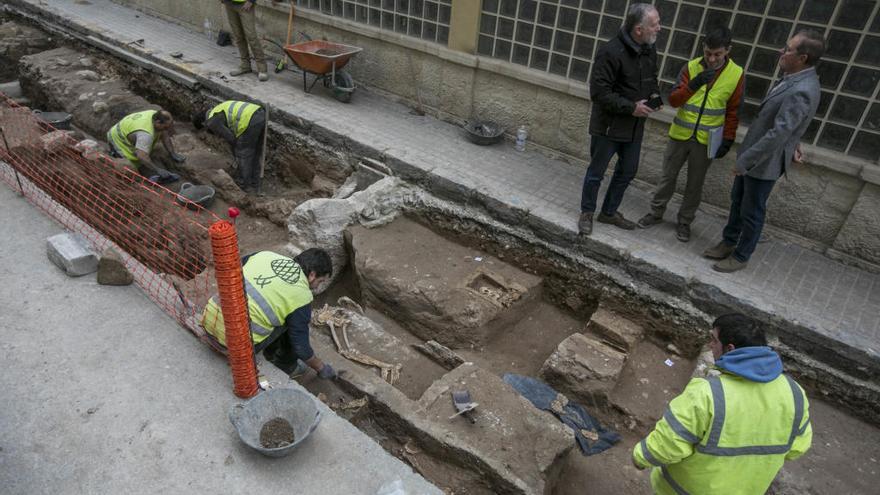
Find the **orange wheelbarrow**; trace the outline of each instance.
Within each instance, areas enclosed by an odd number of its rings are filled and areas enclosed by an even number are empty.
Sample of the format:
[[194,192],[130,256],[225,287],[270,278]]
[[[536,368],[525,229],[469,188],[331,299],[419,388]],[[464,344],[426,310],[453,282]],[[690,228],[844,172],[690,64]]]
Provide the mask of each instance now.
[[[294,15],[294,5],[291,1],[288,26],[287,39],[283,50],[303,73],[303,88],[306,93],[310,93],[315,84],[320,80],[324,86],[333,90],[334,96],[338,100],[346,103],[350,102],[355,89],[355,85],[350,75],[341,69],[346,66],[353,56],[362,51],[363,48],[321,40],[312,40],[291,44],[290,42],[292,23]],[[307,80],[308,73],[315,76],[310,86]]]

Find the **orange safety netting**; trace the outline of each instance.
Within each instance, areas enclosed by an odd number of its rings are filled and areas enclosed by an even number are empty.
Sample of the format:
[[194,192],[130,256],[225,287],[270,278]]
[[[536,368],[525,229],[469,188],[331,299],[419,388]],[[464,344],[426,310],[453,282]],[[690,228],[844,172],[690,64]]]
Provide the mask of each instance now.
[[[0,179],[68,229],[83,235],[99,254],[110,247],[117,250],[135,281],[154,302],[203,341],[218,349],[216,342],[201,327],[201,315],[209,297],[217,293],[208,228],[218,222],[227,223],[212,213],[128,169],[121,168],[102,152],[82,145],[67,132],[57,130],[39,119],[28,107],[19,106],[0,92]],[[245,307],[234,310],[247,312]],[[239,284],[242,300],[243,290]]]

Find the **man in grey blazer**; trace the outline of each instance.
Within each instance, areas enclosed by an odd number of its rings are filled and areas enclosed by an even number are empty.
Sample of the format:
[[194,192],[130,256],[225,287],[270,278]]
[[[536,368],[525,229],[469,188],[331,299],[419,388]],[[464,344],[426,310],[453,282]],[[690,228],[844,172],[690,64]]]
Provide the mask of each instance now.
[[793,162],[800,163],[802,158],[799,141],[815,114],[820,100],[820,86],[815,67],[824,52],[825,41],[817,31],[805,30],[795,34],[781,51],[778,64],[784,76],[767,94],[739,149],[734,170],[735,178],[731,193],[731,203],[728,221],[723,231],[723,240],[702,254],[709,259],[719,260],[712,267],[719,272],[734,272],[745,268],[755,249],[763,227],[767,201],[777,179],[786,172],[786,166]]

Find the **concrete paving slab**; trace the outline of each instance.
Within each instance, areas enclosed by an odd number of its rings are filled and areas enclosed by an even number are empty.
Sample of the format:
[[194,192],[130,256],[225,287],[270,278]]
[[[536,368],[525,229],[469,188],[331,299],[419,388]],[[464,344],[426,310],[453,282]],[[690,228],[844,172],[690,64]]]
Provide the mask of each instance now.
[[[527,212],[523,222],[541,239],[568,244],[574,239],[583,169],[532,151],[517,154],[509,144],[483,148],[464,143],[456,127],[427,116],[412,116],[408,108],[366,91],[359,91],[351,105],[340,104],[327,92],[303,93],[297,74],[272,75],[268,83],[255,84],[252,77],[232,78],[222,76],[237,65],[236,49],[207,43],[203,34],[104,0],[9,0],[6,4],[75,30],[87,41],[162,72],[188,85],[194,81],[225,97],[246,97],[267,103],[276,118],[297,123],[315,139],[385,162],[402,178],[416,180],[438,194],[467,202],[489,195],[495,203],[487,209],[498,218],[509,212]],[[674,225],[667,223],[648,230],[624,231],[601,225],[580,249],[590,256],[620,263],[630,276],[664,290],[671,288],[706,312],[738,310],[775,323],[783,343],[863,379],[876,380],[880,375],[880,314],[875,310],[880,291],[880,275],[837,262],[772,230],[746,271],[725,275],[712,271],[710,262],[699,257],[702,250],[718,241],[725,217],[715,209],[698,214],[690,244],[674,240]],[[648,210],[649,193],[633,186],[627,193],[621,212],[635,219]],[[186,45],[188,59],[202,63],[184,64],[169,56]],[[144,38],[144,50],[129,43]]]
[[[46,238],[62,229],[7,187],[0,184],[0,206],[9,219],[0,246],[9,255],[0,257],[0,307],[4,307],[3,338],[0,348],[0,464],[0,485],[4,494],[77,493],[263,493],[374,494],[384,483],[401,479],[408,494],[441,493],[412,470],[321,403],[325,417],[315,433],[286,458],[264,458],[241,443],[227,417],[230,406],[240,401],[231,393],[231,377],[225,360],[207,348],[146,298],[135,286],[113,287],[98,285],[93,275],[70,279],[46,258],[43,247]],[[272,382],[299,387],[276,373]],[[261,370],[272,371],[271,365],[263,364]]]

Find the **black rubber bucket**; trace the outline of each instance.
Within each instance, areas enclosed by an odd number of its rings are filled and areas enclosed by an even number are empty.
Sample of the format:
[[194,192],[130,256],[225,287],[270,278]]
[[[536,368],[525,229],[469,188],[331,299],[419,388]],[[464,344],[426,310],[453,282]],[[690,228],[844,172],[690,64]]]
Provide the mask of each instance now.
[[64,112],[43,112],[39,110],[34,110],[34,114],[41,120],[58,130],[70,130],[71,128],[72,115]]

